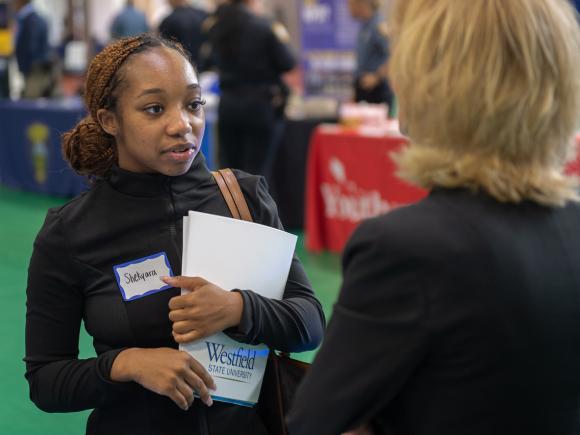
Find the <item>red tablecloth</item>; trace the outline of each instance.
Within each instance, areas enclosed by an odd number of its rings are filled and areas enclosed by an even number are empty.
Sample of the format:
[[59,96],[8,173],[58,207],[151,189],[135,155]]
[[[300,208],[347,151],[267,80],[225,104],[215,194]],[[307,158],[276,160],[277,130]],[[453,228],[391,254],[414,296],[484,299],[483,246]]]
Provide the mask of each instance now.
[[426,192],[402,181],[394,175],[395,167],[389,155],[405,143],[405,138],[395,133],[387,134],[383,131],[365,131],[348,130],[335,125],[321,125],[315,131],[312,137],[309,152],[306,191],[306,245],[309,250],[318,251],[325,249],[335,252],[340,252],[356,226],[363,219],[378,215],[398,206],[416,201],[425,196]]
[[578,133],[576,137],[577,151],[576,159],[568,164],[567,168],[567,172],[570,173],[580,176],[580,133]]
[[[376,129],[364,131],[350,130],[334,125],[321,125],[315,130],[310,143],[306,188],[306,210],[305,223],[307,248],[312,251],[328,250],[334,252],[341,252],[352,232],[361,220],[386,212],[398,206],[414,202],[424,197],[426,192],[399,179],[395,175],[396,168],[389,155],[407,141],[395,132],[387,132]],[[569,166],[568,171],[580,174],[580,154],[578,159]],[[576,139],[580,148],[580,134]]]

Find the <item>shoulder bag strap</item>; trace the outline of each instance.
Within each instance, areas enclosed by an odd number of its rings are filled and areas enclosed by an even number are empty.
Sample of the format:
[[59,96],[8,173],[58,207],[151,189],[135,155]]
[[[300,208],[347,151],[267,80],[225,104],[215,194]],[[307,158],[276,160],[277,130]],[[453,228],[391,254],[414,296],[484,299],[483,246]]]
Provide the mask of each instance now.
[[[253,222],[253,220],[238,181],[231,169],[227,168],[216,171],[211,171],[216,181],[232,215],[236,219],[240,219]],[[289,359],[290,355],[288,352],[280,352],[280,355]],[[272,351],[271,355],[274,356],[276,352]]]
[[236,219],[240,219],[252,222],[253,220],[249,210],[248,206],[237,179],[235,175],[231,169],[227,168],[216,171],[212,171],[212,175],[213,175],[233,217]]

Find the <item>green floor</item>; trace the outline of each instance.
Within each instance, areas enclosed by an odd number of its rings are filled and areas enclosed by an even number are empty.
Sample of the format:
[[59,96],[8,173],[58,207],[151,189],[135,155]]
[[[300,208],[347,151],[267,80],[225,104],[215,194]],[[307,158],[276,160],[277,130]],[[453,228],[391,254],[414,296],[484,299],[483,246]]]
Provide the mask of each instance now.
[[[66,414],[48,414],[38,410],[28,399],[28,387],[23,375],[25,299],[25,292],[27,268],[34,238],[43,221],[47,208],[62,204],[64,200],[8,190],[0,187],[0,298],[0,328],[3,348],[0,352],[0,375],[2,380],[0,398],[0,434],[13,435],[56,435],[83,434],[87,412]],[[339,272],[339,260],[337,256],[328,254],[314,255],[305,253],[302,236],[299,241],[298,252],[328,316],[336,297],[340,281]],[[90,339],[86,334],[81,337],[81,357],[90,357],[93,353]],[[313,357],[314,351],[301,356],[307,361]]]

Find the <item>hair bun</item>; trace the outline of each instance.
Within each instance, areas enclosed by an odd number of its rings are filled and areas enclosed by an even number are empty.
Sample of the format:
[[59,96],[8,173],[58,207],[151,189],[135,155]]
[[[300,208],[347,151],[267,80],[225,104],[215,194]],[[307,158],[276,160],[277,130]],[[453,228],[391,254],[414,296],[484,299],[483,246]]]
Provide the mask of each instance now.
[[105,132],[101,127],[90,115],[82,120],[72,129],[62,135],[62,153],[64,158],[69,164],[74,171],[83,176],[88,176],[101,177],[105,175],[114,163],[116,163],[117,156],[112,137]]

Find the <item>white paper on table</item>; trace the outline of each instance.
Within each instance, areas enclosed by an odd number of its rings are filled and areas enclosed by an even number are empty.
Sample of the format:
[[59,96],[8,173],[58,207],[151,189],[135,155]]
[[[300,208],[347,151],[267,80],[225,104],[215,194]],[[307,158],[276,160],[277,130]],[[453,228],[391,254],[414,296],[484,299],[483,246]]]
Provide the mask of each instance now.
[[[190,211],[188,217],[184,217],[184,242],[182,274],[186,276],[199,276],[227,290],[238,289],[249,289],[263,296],[274,299],[282,299],[297,240],[296,236],[274,228],[255,223],[198,212]],[[186,351],[199,361],[213,377],[217,387],[211,396],[215,400],[248,406],[252,406],[257,402],[268,355],[268,348],[264,345],[253,346],[238,342],[221,333],[199,341],[180,345],[180,349]]]

